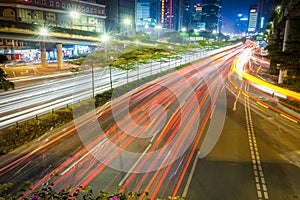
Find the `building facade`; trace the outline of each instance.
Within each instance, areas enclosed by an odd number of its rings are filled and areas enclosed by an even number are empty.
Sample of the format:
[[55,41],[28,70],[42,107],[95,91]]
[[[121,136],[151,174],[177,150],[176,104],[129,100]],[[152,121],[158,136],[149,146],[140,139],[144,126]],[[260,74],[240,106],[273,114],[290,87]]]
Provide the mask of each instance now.
[[[64,0],[2,0],[0,3],[0,20],[26,23],[35,24],[43,26],[52,26],[73,29],[77,29],[81,30],[98,32],[100,33],[104,31],[105,23],[105,6],[98,4],[94,1]],[[75,11],[78,15],[78,17],[74,17],[70,14]]]
[[189,30],[191,29],[192,19],[192,9],[193,9],[191,5],[191,0],[184,0],[183,2],[184,6],[183,15],[183,28],[187,28],[185,29]]
[[248,31],[248,16],[246,16],[242,14],[238,14],[235,21],[235,33],[241,35],[245,35]]
[[181,30],[182,27],[184,27],[183,23],[184,15],[185,5],[183,0],[160,0],[160,17],[159,21],[163,28],[167,29],[170,31],[177,31]]
[[258,13],[257,5],[252,5],[252,7],[251,5],[249,9],[248,26],[248,33],[256,33],[257,29],[257,25]]
[[275,3],[274,4],[274,0],[259,0],[258,9],[258,13],[257,30],[259,32],[263,32],[265,31],[268,24],[269,24],[270,18],[273,12]]
[[203,19],[203,8],[201,4],[200,3],[196,3],[198,4],[194,5],[194,11],[192,25],[193,23],[193,29],[196,31],[205,31],[206,29],[206,24]]
[[136,21],[137,0],[96,0],[96,2],[102,4],[106,6],[107,17],[106,22],[106,30],[109,32],[114,31],[112,32],[118,33],[122,35],[134,35],[135,33]]
[[[21,24],[24,29],[35,26],[38,32],[41,27],[45,27],[51,31],[51,28],[56,27],[67,29],[71,29],[94,32],[101,34],[105,32],[105,20],[106,16],[105,9],[105,5],[97,4],[95,0],[0,0],[0,15],[1,27],[5,27],[5,24],[11,23],[12,24],[16,23]],[[37,42],[32,42],[21,40],[13,40],[0,38],[0,53],[6,55],[11,60],[41,60],[41,43]],[[77,45],[61,45],[59,48],[62,53],[64,58],[68,58],[76,54],[88,52],[89,47],[83,44],[83,45],[75,44]],[[43,57],[47,60],[57,59],[57,46],[53,43],[48,43],[44,45],[43,52],[47,52]]]
[[211,32],[221,32],[221,0],[203,0],[202,5],[203,8],[202,11],[203,20],[202,20],[205,24],[206,31]]
[[143,28],[147,26],[151,23],[152,19],[151,21],[150,13],[151,3],[149,2],[139,2],[138,0],[137,5],[137,11],[136,28],[138,29]]

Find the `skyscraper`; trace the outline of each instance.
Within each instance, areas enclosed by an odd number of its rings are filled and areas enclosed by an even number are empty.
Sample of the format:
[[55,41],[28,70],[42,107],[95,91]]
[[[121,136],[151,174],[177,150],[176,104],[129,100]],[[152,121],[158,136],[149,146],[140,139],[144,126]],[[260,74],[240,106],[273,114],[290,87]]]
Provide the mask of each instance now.
[[193,29],[199,31],[205,31],[206,29],[205,24],[207,23],[203,22],[203,8],[201,4],[199,3],[198,3],[192,7],[194,7],[193,22],[192,20],[193,25]]
[[137,4],[137,11],[136,18],[137,16],[136,27],[139,28],[143,28],[147,25],[148,27],[148,22],[150,19],[150,11],[151,3],[149,2],[142,2],[138,1]]
[[238,14],[235,22],[235,33],[238,34],[246,34],[248,31],[248,17],[242,14]]
[[249,15],[248,19],[249,19],[248,23],[249,21],[248,26],[248,33],[254,33],[256,32],[257,24],[257,18],[258,14],[257,5],[252,5],[249,10]]
[[193,9],[191,5],[191,0],[184,0],[183,5],[184,3],[183,7],[184,5],[183,16],[183,21],[182,26],[188,29],[189,29],[190,26],[192,22],[192,9]]
[[212,32],[216,31],[217,32],[221,32],[221,0],[203,0],[202,7],[203,7],[202,12],[203,17],[203,21],[205,24],[206,31]]
[[164,28],[166,28],[170,30],[174,30],[176,31],[181,30],[181,29],[183,26],[183,19],[184,5],[183,0],[161,0],[160,9],[160,17],[159,21],[163,27]]
[[274,0],[259,0],[258,8],[257,31],[260,32],[264,32],[269,22],[271,16],[274,9]]
[[110,31],[112,30],[123,33],[128,33],[132,34],[135,32],[136,14],[136,0],[95,0],[99,3],[106,5],[107,15],[107,24],[106,29]]

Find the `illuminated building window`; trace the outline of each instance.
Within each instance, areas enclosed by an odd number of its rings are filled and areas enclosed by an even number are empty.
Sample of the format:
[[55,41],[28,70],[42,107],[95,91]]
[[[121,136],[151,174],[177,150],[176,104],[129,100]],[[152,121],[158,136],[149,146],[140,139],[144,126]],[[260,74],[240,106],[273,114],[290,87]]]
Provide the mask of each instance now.
[[65,3],[62,3],[62,8],[65,8]]
[[56,7],[60,7],[60,2],[56,2]]
[[50,1],[50,6],[53,7],[54,3],[53,1]]
[[46,5],[46,0],[42,0],[42,4],[45,5]]

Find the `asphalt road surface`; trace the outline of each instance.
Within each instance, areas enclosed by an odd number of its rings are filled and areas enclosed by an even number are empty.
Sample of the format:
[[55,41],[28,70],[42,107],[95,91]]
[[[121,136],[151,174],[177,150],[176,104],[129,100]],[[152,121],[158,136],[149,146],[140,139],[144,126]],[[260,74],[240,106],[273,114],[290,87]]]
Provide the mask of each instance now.
[[[91,185],[95,191],[102,190],[113,192],[120,185],[127,191],[149,191],[152,199],[156,197],[165,198],[169,196],[183,196],[189,199],[293,199],[300,197],[299,142],[299,125],[290,122],[273,112],[254,103],[245,96],[239,94],[225,79],[235,56],[244,49],[237,48],[194,63],[182,69],[144,85],[133,92],[116,99],[112,103],[88,113],[68,124],[0,158],[0,183],[9,182],[16,183],[12,190],[14,193],[24,180],[34,181],[33,188],[39,187],[47,181],[53,182],[57,190],[72,187],[74,192],[77,187]],[[246,92],[249,88],[246,83],[240,83]]]
[[261,199],[292,200],[300,198],[300,139],[299,135],[300,131],[299,125],[286,120],[279,115],[249,101],[247,97],[241,97],[235,106],[237,91],[235,95],[227,91],[227,102],[228,102],[226,119],[222,133],[217,143],[209,154],[205,158],[198,159],[190,186],[185,198],[195,200],[200,199],[205,200],[232,199]]

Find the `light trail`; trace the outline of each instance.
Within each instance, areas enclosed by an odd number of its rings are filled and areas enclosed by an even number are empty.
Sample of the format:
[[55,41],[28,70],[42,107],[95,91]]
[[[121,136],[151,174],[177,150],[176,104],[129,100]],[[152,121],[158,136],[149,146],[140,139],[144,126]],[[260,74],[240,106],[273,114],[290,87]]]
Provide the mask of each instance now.
[[[145,183],[158,182],[157,188],[150,184],[146,187],[151,188],[154,197],[165,189],[161,186],[166,181],[168,173],[172,173],[174,178],[180,180],[174,189],[174,194],[176,194],[183,180],[190,162],[190,156],[195,153],[195,149],[204,129],[205,125],[209,119],[217,97],[216,96],[221,89],[222,81],[219,81],[228,71],[224,64],[226,60],[229,62],[231,57],[241,50],[235,51],[228,51],[228,55],[222,54],[215,58],[197,62],[196,67],[192,65],[176,72],[188,79],[188,85],[182,84],[181,78],[172,74],[160,78],[152,82],[141,87],[129,96],[124,95],[113,100],[114,107],[108,107],[104,110],[98,111],[99,115],[87,122],[83,123],[82,127],[100,122],[107,123],[114,119],[110,116],[113,109],[117,109],[117,114],[121,117],[118,121],[119,126],[115,123],[108,126],[104,134],[92,138],[87,146],[81,149],[75,154],[35,183],[32,188],[36,188],[50,179],[55,185],[57,189],[69,187],[74,191],[80,186],[85,186],[97,177],[109,170],[107,165],[113,162],[121,155],[121,151],[127,149],[133,144],[138,144],[139,142],[136,137],[140,137],[148,139],[148,144],[142,147],[140,156],[136,160],[131,162],[129,173],[123,176],[118,183],[126,188],[132,184],[138,169],[152,171],[158,167],[175,158],[184,147],[183,144],[190,140],[189,133],[197,124],[195,124],[198,113],[201,109],[201,128],[187,156],[185,154],[178,166],[171,165],[161,170],[156,171],[150,182],[148,180],[150,173],[144,173],[142,178],[136,186],[141,188]],[[148,154],[161,147],[171,143],[173,139],[177,147],[171,151],[167,148],[161,149],[162,151],[154,158]],[[125,98],[129,98],[131,110],[129,115],[125,115]],[[157,131],[158,127],[164,122],[162,118],[166,114],[167,120],[161,130]],[[114,148],[107,143],[107,140],[119,145],[119,149]],[[135,137],[126,134],[120,127],[124,127],[126,131],[133,132]],[[138,124],[145,129],[134,128],[132,123]],[[96,158],[101,155],[104,161],[101,164]],[[182,97],[182,107],[177,101],[178,97]],[[208,66],[211,65],[218,65],[217,70]],[[208,77],[206,83],[200,75]],[[192,93],[196,93],[196,98],[190,98]],[[175,177],[174,173],[181,173],[180,177]],[[208,98],[212,91],[212,101]],[[60,175],[57,177],[51,175],[56,173]],[[52,142],[53,144],[62,138],[60,138]],[[174,166],[175,172],[170,171]],[[224,62],[217,60],[222,58]],[[167,155],[165,158],[163,152]],[[181,122],[184,126],[180,126]],[[87,133],[86,137],[90,137]],[[132,160],[128,160],[129,164]],[[146,164],[150,161],[150,165]]]

